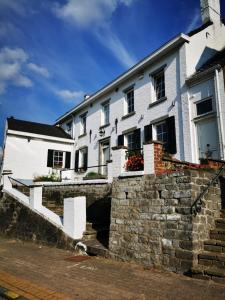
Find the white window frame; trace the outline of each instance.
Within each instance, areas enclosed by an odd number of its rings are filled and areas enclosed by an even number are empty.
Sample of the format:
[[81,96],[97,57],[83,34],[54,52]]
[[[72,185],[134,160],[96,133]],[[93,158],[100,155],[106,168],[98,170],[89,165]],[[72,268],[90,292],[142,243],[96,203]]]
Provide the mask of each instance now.
[[[194,109],[196,119],[197,118],[201,118],[202,116],[202,118],[206,117],[211,114],[216,112],[215,101],[214,101],[212,96],[210,97],[208,97],[197,101],[193,103],[194,105]],[[197,112],[197,104],[202,103],[200,102],[208,101],[206,100],[211,100],[212,102],[212,110],[208,112],[198,115]]]
[[[165,98],[166,96],[166,92],[165,77],[165,70],[163,67],[163,69],[159,71],[153,75],[152,74],[153,81],[152,79],[152,84],[154,91],[154,101],[160,101],[160,100]],[[158,95],[157,91],[157,87],[156,82],[157,78],[162,74],[163,74],[164,84],[164,95],[162,95],[162,96],[158,98],[157,93]],[[161,93],[162,93],[161,89],[160,92]]]
[[[66,123],[66,131],[72,138],[73,136],[73,120],[72,120]],[[70,124],[70,128],[69,126]]]
[[[110,123],[110,104],[109,100],[103,103],[102,104],[102,116],[101,120],[102,120],[101,124],[102,126],[106,125]],[[105,109],[107,108],[108,110]]]
[[[157,127],[161,125],[166,124],[166,120],[162,120],[162,121],[155,123],[153,127],[154,129],[153,136],[154,134],[154,139],[157,140],[159,139],[158,138]],[[162,135],[166,133],[167,135],[167,141],[165,142],[168,142],[168,128],[167,131],[162,132],[161,136]],[[158,140],[164,142],[165,143],[164,141],[160,140]]]
[[[65,152],[60,150],[54,150],[53,153],[53,168],[58,169],[64,168],[65,164]],[[60,165],[60,166],[56,164],[55,160],[58,161],[62,161],[62,165]],[[59,153],[62,154],[62,160],[59,160]]]
[[88,148],[86,147],[79,149],[79,162],[78,167],[80,168],[84,168],[84,153],[88,151]]
[[[80,135],[83,135],[87,133],[87,113],[83,114],[80,116]],[[85,119],[85,123],[84,121]]]
[[129,150],[135,149],[133,148],[129,148],[129,142],[128,144],[129,136],[133,136],[133,139],[132,144],[134,144],[134,138],[133,134],[134,136],[134,131],[131,131],[126,134],[125,135],[125,142],[128,149]]
[[[133,87],[131,88],[125,92],[125,100],[126,98],[125,104],[126,102],[125,108],[126,114],[129,114],[135,111],[134,106],[134,98],[135,100],[134,93],[134,89]],[[133,94],[133,105],[129,105],[129,103],[128,94],[132,92]],[[133,108],[134,109],[129,112],[129,106],[132,106]]]

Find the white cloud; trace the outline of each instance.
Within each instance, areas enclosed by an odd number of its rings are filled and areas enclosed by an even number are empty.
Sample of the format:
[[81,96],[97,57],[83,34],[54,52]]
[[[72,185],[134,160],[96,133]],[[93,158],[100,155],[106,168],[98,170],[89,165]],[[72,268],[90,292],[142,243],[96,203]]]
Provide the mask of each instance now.
[[29,63],[27,66],[29,69],[35,73],[36,73],[42,76],[47,78],[50,77],[49,71],[45,68],[37,65],[33,63]]
[[16,85],[14,86],[28,87],[32,86],[32,82],[28,77],[23,74],[23,70],[22,70],[24,65],[27,61],[28,60],[28,56],[26,52],[22,49],[20,48],[11,48],[5,47],[0,50],[0,94],[3,94],[9,84]]
[[84,94],[82,91],[76,91],[64,90],[60,90],[55,92],[57,96],[58,96],[64,100],[68,101],[75,100],[80,100],[81,96],[82,98]]
[[110,50],[113,54],[121,63],[127,67],[129,67],[135,63],[135,59],[130,55],[128,51],[125,47],[120,39],[114,34],[110,28],[110,22],[112,15],[120,5],[130,6],[135,0],[81,0],[67,0],[66,4],[62,5],[56,3],[53,9],[56,16],[74,25],[84,29],[91,29],[101,43]]
[[189,32],[196,28],[200,21],[200,16],[199,11],[197,8],[194,13],[192,18],[187,26],[186,31],[187,32]]

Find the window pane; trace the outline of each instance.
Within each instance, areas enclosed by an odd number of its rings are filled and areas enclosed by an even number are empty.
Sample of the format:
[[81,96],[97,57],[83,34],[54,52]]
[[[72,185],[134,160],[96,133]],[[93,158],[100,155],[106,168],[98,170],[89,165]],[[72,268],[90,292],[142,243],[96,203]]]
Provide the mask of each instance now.
[[212,111],[213,110],[212,103],[212,99],[207,99],[209,100],[206,100],[196,104],[197,111],[197,115],[201,115]]
[[53,164],[54,167],[57,168],[62,168],[63,166],[63,152],[61,151],[54,151]]
[[110,123],[109,122],[109,103],[108,103],[104,105],[103,108],[103,123],[104,121],[103,125]]
[[164,122],[165,123],[161,123],[157,125],[156,126],[157,140],[163,142],[163,143],[167,143],[168,139],[168,133],[166,123]]
[[132,133],[130,134],[128,134],[127,137],[127,146],[129,150],[135,149],[134,148],[135,145],[134,140],[134,134]]
[[164,71],[154,76],[155,87],[156,99],[157,100],[158,100],[164,97],[165,97],[165,82]]
[[131,91],[127,92],[126,96],[127,98],[127,113],[130,113],[134,111],[134,90],[129,90]]

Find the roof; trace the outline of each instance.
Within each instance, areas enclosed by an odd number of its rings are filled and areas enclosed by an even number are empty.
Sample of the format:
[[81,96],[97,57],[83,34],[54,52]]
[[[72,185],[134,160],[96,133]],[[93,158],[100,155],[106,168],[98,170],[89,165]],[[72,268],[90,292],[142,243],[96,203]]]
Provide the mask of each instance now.
[[27,121],[15,119],[11,117],[7,118],[8,128],[10,130],[25,132],[42,135],[67,139],[72,139],[71,136],[66,133],[62,128],[52,125],[45,124]]
[[225,48],[224,48],[220,51],[216,52],[216,54],[202,65],[200,69],[199,68],[198,72],[201,72],[212,67],[216,65],[221,65],[222,67],[225,66]]
[[101,96],[105,95],[108,92],[112,89],[118,87],[119,84],[125,80],[131,77],[135,74],[139,72],[143,72],[143,68],[150,64],[150,63],[154,61],[165,54],[186,42],[190,42],[190,38],[186,35],[182,33],[181,33],[166,43],[146,57],[122,74],[96,92],[73,108],[61,116],[56,120],[56,124],[58,124],[67,118],[72,114],[77,111],[89,104],[93,102]]

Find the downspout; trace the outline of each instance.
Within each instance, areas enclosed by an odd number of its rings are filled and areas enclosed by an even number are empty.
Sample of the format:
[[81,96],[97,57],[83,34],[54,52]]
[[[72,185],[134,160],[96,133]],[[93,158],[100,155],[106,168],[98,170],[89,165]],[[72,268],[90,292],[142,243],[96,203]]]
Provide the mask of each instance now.
[[218,128],[219,132],[220,148],[220,151],[221,159],[224,160],[224,147],[225,143],[224,138],[224,132],[222,116],[221,100],[220,91],[219,73],[219,71],[217,67],[215,70],[215,75],[214,79],[215,85],[216,106],[217,112]]

